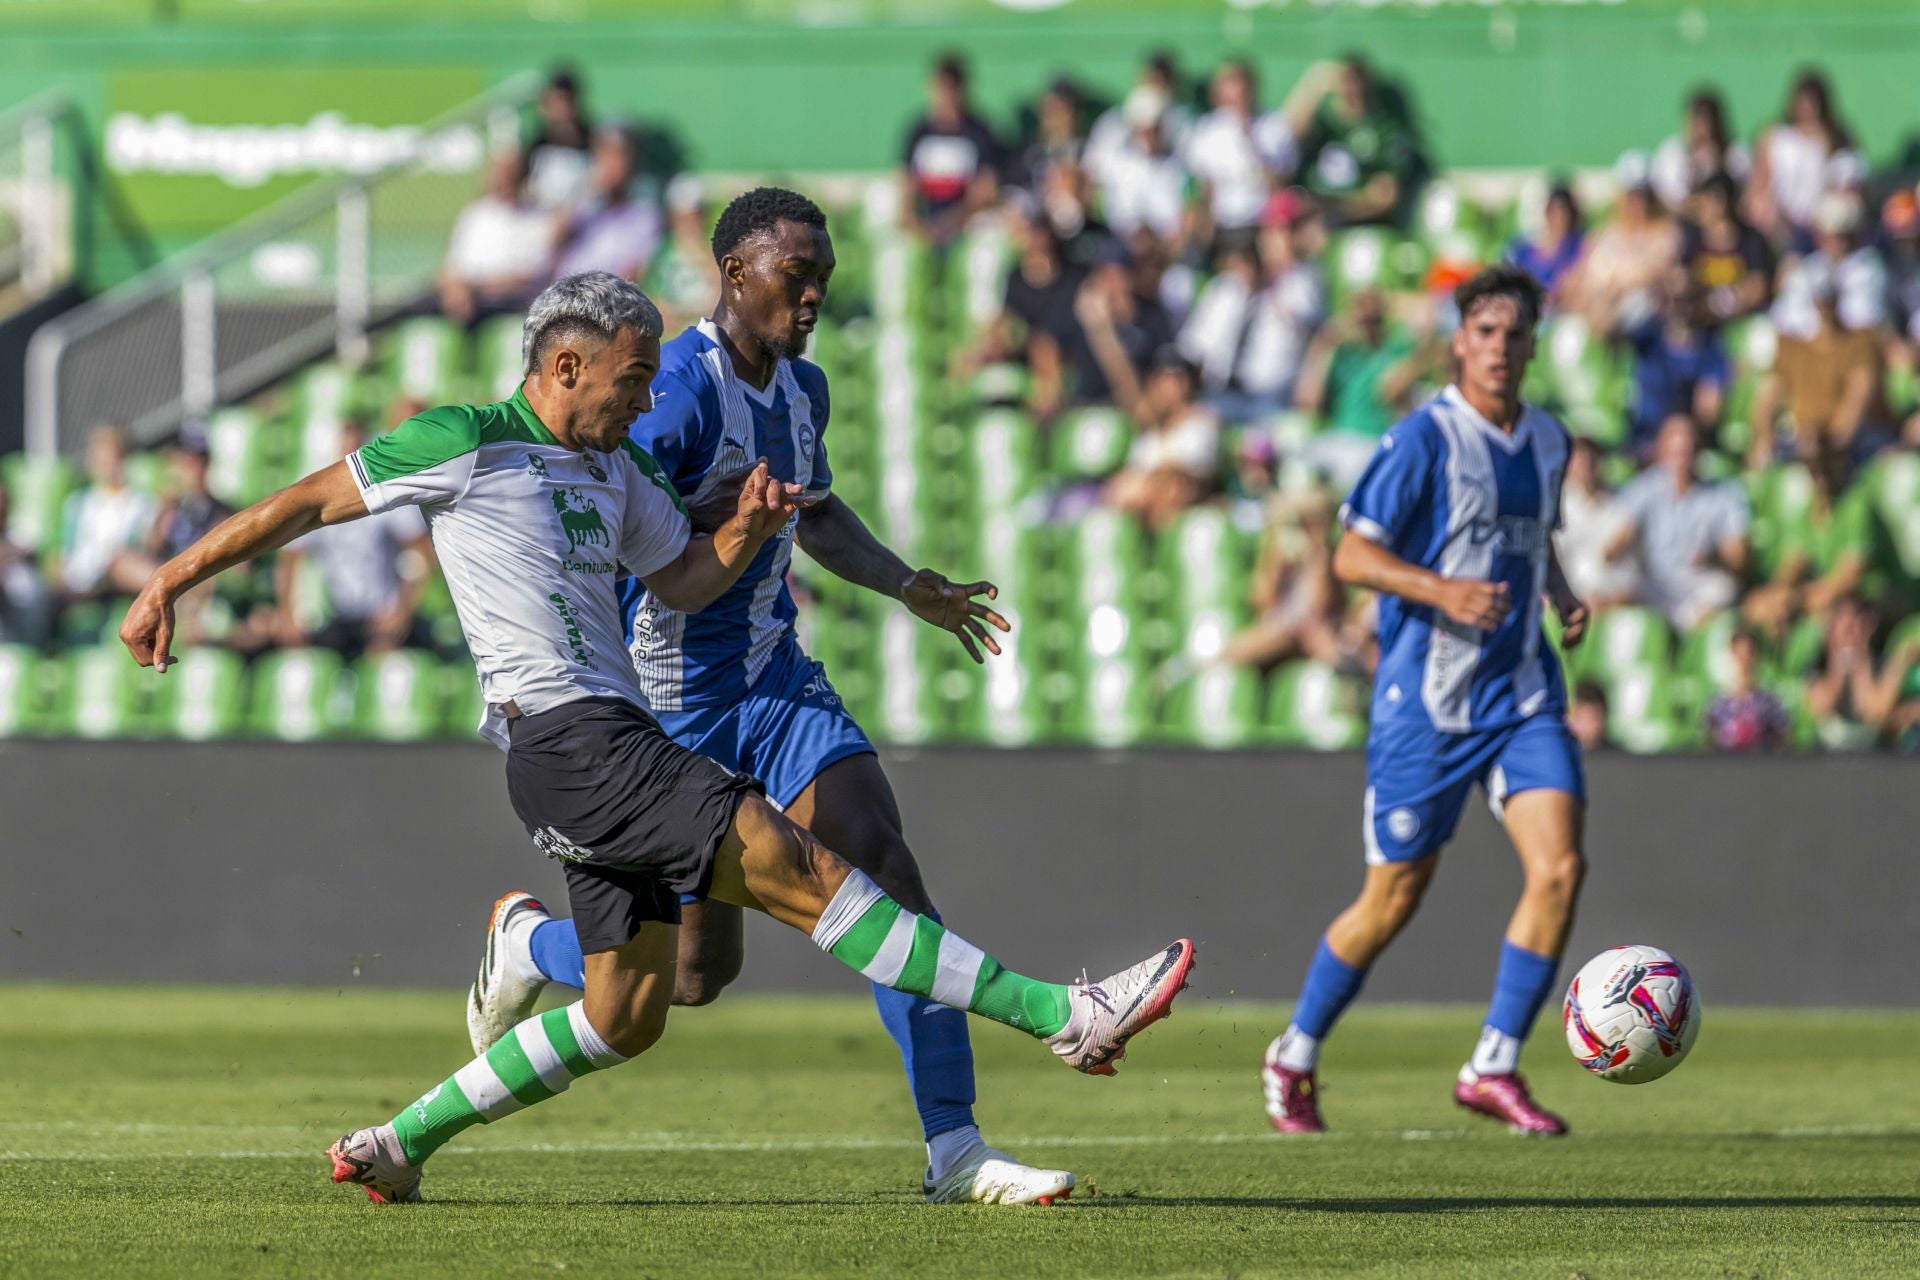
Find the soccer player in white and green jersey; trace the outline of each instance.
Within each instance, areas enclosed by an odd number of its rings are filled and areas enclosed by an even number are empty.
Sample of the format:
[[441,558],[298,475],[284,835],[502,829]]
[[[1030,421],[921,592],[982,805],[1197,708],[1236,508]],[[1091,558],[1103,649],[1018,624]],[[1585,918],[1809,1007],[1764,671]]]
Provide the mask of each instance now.
[[818,946],[871,980],[1027,1031],[1081,1072],[1111,1074],[1130,1037],[1167,1014],[1194,961],[1185,938],[1102,982],[1046,983],[1011,972],[930,917],[910,912],[765,800],[760,783],[673,743],[648,711],[626,648],[614,579],[623,568],[672,608],[693,613],[721,595],[804,502],[798,486],[769,479],[764,461],[743,481],[734,516],[711,535],[695,535],[679,499],[650,457],[628,439],[629,424],[651,408],[649,385],[659,365],[660,314],[636,287],[602,272],[560,279],[533,303],[523,336],[526,377],[514,398],[494,405],[434,409],[229,519],[158,570],[131,608],[119,634],[139,664],[167,670],[175,601],[199,583],[315,528],[410,504],[423,508],[488,704],[482,731],[506,749],[509,798],[537,848],[564,864],[571,907],[584,935],[626,939],[586,954],[584,999],[527,1021],[387,1122],[347,1133],[329,1149],[334,1181],[359,1183],[376,1202],[419,1200],[421,1164],[457,1133],[551,1098],[580,1076],[622,1063],[659,1040],[672,996],[682,895],[749,906],[810,934]]

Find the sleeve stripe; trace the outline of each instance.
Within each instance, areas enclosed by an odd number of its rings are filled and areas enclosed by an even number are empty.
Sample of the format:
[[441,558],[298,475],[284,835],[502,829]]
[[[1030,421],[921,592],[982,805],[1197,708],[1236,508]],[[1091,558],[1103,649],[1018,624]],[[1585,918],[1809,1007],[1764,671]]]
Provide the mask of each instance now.
[[1386,545],[1391,542],[1390,535],[1381,525],[1355,512],[1350,504],[1342,506],[1339,513],[1341,521],[1346,528],[1377,544]]
[[347,460],[353,473],[357,486],[364,492],[372,488],[372,484],[367,475],[357,449],[347,455]]

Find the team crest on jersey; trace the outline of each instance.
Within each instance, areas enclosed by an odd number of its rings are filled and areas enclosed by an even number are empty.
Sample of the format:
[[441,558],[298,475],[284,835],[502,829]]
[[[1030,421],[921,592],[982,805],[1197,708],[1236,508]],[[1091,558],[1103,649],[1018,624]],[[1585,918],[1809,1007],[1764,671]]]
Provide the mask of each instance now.
[[597,482],[605,483],[608,479],[608,474],[591,454],[582,454],[583,460],[588,474]]
[[1418,817],[1410,808],[1400,807],[1389,813],[1386,824],[1389,834],[1397,841],[1404,843],[1411,841],[1420,831],[1420,822]]
[[552,501],[562,527],[568,538],[570,551],[579,549],[583,545],[610,547],[611,537],[593,499],[573,488],[560,488],[553,492]]

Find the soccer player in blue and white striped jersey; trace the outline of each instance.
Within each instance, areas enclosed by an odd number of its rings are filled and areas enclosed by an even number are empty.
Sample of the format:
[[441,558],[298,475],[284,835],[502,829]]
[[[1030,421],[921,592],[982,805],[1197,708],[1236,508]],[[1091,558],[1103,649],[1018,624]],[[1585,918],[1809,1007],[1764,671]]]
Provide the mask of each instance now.
[[1269,1115],[1282,1132],[1320,1132],[1315,1074],[1320,1046],[1376,959],[1414,913],[1475,783],[1483,785],[1520,858],[1526,883],[1501,947],[1494,993],[1478,1046],[1456,1081],[1456,1102],[1528,1133],[1563,1134],[1564,1122],[1535,1104],[1517,1070],[1521,1045],[1552,988],[1583,872],[1584,781],[1579,749],[1565,726],[1565,681],[1540,619],[1549,600],[1563,621],[1563,645],[1579,643],[1587,612],[1568,587],[1551,547],[1570,442],[1561,423],[1518,398],[1542,304],[1539,283],[1519,268],[1493,266],[1462,285],[1455,295],[1462,321],[1451,342],[1458,380],[1387,432],[1343,510],[1344,535],[1334,567],[1343,581],[1379,592],[1380,659],[1372,701],[1362,833],[1368,871],[1360,895],[1329,926],[1311,963],[1291,1024],[1269,1049],[1263,1071]]

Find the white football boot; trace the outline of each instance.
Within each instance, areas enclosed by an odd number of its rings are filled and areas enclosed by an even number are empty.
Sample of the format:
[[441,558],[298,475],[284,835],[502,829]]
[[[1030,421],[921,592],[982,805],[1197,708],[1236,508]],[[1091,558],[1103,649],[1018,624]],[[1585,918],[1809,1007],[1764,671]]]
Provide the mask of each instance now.
[[1195,958],[1194,943],[1182,938],[1151,958],[1096,983],[1083,977],[1069,985],[1071,1012],[1067,1025],[1047,1040],[1054,1053],[1080,1072],[1112,1076],[1130,1038],[1170,1014],[1173,999],[1185,986]]
[[[479,1057],[531,1013],[548,981],[534,972],[530,957],[516,957],[508,933],[527,931],[550,918],[541,903],[528,893],[513,890],[496,901],[490,918],[484,952],[476,979],[468,994],[466,1014],[472,1048]],[[531,978],[524,976],[530,970],[536,974]]]
[[336,1183],[351,1183],[361,1186],[374,1203],[417,1203],[421,1201],[419,1170],[409,1165],[391,1123],[350,1132],[337,1140],[326,1152],[333,1165],[331,1180]]
[[1068,1198],[1076,1182],[1072,1172],[1029,1167],[983,1142],[977,1142],[937,1181],[923,1178],[923,1192],[928,1204],[967,1203],[1015,1205],[1031,1204],[1048,1205]]

